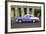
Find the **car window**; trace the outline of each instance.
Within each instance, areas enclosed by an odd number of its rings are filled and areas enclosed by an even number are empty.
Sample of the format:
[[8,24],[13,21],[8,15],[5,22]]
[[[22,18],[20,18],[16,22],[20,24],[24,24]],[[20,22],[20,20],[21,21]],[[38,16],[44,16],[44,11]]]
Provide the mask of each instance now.
[[31,16],[25,16],[28,17],[33,17]]
[[31,17],[33,16],[28,16]]
[[26,17],[28,17],[27,15]]

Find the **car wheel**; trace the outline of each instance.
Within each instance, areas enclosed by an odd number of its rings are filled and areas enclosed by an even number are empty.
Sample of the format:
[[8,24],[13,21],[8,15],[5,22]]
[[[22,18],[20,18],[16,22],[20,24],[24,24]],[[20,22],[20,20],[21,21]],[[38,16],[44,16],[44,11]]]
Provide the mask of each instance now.
[[35,22],[35,20],[32,21]]
[[23,21],[19,19],[18,22],[21,23]]

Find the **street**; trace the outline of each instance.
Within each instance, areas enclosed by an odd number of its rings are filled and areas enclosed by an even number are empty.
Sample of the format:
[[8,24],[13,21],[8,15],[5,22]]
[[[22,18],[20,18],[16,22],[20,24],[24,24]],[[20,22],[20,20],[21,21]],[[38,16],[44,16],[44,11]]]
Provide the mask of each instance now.
[[37,23],[16,23],[15,18],[12,18],[11,21],[11,28],[30,28],[41,27],[41,22]]

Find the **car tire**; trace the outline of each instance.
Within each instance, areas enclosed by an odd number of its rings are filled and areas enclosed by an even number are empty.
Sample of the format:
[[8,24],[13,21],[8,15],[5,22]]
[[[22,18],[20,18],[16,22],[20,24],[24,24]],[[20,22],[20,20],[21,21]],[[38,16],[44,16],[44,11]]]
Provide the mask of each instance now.
[[23,21],[20,19],[17,21],[20,23]]
[[33,20],[33,24],[35,21],[36,20]]

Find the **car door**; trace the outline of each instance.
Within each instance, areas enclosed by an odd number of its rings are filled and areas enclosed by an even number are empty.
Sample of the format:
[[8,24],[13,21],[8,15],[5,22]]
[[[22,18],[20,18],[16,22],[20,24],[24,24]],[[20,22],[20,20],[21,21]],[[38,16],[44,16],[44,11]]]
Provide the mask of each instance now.
[[28,21],[28,16],[24,16],[23,19],[23,21]]
[[25,19],[25,21],[29,21],[29,16],[26,16]]
[[31,17],[33,16],[28,16],[28,21],[32,21]]

